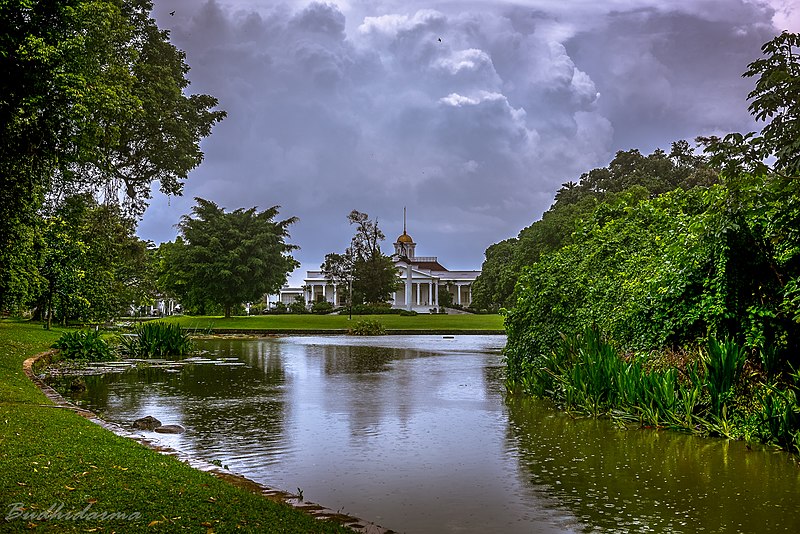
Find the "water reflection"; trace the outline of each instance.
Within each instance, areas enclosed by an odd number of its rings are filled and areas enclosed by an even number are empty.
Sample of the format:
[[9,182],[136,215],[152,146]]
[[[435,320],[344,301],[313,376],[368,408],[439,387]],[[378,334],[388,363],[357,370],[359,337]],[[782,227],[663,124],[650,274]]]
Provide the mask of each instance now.
[[539,491],[553,497],[596,529],[612,532],[796,532],[800,526],[800,516],[797,512],[800,473],[794,460],[784,453],[750,450],[741,442],[698,438],[685,434],[647,430],[620,430],[607,421],[576,419],[553,410],[549,403],[532,399],[508,398],[509,418],[508,435],[509,447],[518,451],[521,473]]
[[193,363],[178,370],[146,369],[89,378],[82,400],[111,420],[124,423],[145,415],[187,427],[185,435],[158,437],[166,443],[210,460],[219,460],[255,480],[287,490],[302,488],[307,498],[404,532],[434,532],[707,531],[791,531],[798,529],[800,473],[787,456],[746,450],[741,444],[699,439],[675,433],[617,430],[608,421],[576,420],[555,411],[542,401],[504,397],[501,351],[503,336],[458,336],[453,340],[436,336],[384,336],[379,338],[295,337],[253,341],[215,340],[202,344],[211,361]]

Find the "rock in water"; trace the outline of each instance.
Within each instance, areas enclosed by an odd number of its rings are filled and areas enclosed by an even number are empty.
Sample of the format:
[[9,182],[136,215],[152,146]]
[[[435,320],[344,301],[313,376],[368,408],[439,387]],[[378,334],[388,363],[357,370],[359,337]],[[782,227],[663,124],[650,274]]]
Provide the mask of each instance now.
[[165,425],[154,428],[155,432],[167,434],[180,434],[184,432],[185,428],[180,425]]
[[151,416],[145,416],[147,417],[140,418],[134,421],[132,425],[134,428],[142,430],[154,430],[162,425],[161,421]]

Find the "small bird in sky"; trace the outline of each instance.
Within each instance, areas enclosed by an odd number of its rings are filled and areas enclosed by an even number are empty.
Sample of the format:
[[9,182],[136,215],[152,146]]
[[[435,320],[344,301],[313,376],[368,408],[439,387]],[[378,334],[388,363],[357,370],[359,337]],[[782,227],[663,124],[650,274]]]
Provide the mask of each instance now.
[[438,39],[438,42],[442,42],[442,40],[440,36]]
[[174,10],[169,13],[171,15],[169,16],[173,16],[175,15],[175,11]]

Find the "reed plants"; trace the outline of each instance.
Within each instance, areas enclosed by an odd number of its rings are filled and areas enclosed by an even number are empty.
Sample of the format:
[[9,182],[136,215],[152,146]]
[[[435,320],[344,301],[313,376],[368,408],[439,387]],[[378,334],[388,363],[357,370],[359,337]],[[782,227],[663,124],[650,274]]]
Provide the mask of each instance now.
[[763,440],[794,451],[800,454],[800,394],[800,370],[789,374],[790,382],[783,387],[779,387],[776,382],[765,384],[758,396],[758,403],[760,408],[759,421]]
[[706,352],[703,359],[705,365],[707,385],[711,400],[713,414],[718,417],[722,415],[722,408],[730,400],[734,383],[741,373],[745,361],[746,355],[744,348],[739,346],[736,342],[730,339],[720,342],[709,336]]
[[120,350],[130,356],[144,358],[154,358],[166,356],[182,356],[190,352],[193,348],[193,344],[189,335],[178,324],[158,321],[143,323],[134,327],[133,334],[123,335],[119,337]]
[[563,404],[566,409],[580,411],[595,417],[607,415],[626,421],[638,421],[642,426],[683,428],[688,429],[693,425],[702,392],[703,383],[696,366],[692,368],[688,384],[682,384],[677,369],[647,370],[643,356],[621,357],[612,345],[606,341],[595,326],[575,334],[561,336],[561,341],[549,355],[532,359],[525,367],[530,371],[522,383],[529,393],[550,397]]
[[680,365],[673,362],[664,367],[643,355],[621,356],[596,328],[589,328],[572,335],[562,335],[555,349],[548,354],[524,358],[514,355],[514,376],[507,378],[510,391],[520,390],[541,397],[552,398],[567,411],[585,413],[594,417],[609,416],[622,424],[637,423],[642,427],[669,428],[704,435],[713,435],[734,439],[742,437],[753,438],[800,454],[800,371],[784,374],[774,369],[761,374],[757,364],[744,376],[747,351],[730,340],[708,339],[698,359],[691,361],[684,358]]

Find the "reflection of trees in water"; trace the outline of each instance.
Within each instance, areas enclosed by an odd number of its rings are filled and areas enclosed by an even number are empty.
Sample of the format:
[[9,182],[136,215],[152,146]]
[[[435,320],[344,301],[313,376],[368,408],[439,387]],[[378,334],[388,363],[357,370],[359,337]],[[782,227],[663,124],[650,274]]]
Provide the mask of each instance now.
[[253,445],[253,453],[265,444],[283,440],[283,429],[287,406],[284,392],[285,374],[279,345],[231,340],[216,341],[200,344],[209,359],[238,358],[248,366],[231,366],[206,363],[187,364],[177,372],[151,367],[134,368],[128,372],[86,377],[87,390],[79,395],[90,408],[121,424],[126,424],[139,417],[152,414],[164,423],[179,423],[187,428],[187,436],[193,440],[195,449],[227,452],[241,448],[245,443]]
[[518,451],[521,473],[533,488],[555,498],[573,514],[595,528],[612,531],[701,531],[779,531],[796,532],[800,526],[800,512],[797,508],[796,494],[800,487],[800,471],[786,456],[760,451],[748,451],[743,443],[696,437],[675,432],[646,429],[625,430],[616,428],[609,420],[576,419],[555,410],[548,402],[530,398],[509,397],[507,404],[509,412],[508,439],[509,449]]
[[309,346],[309,355],[320,355],[324,360],[324,370],[327,375],[342,374],[373,373],[386,371],[390,362],[397,360],[417,358],[427,354],[420,351],[390,348],[365,346],[326,345]]

